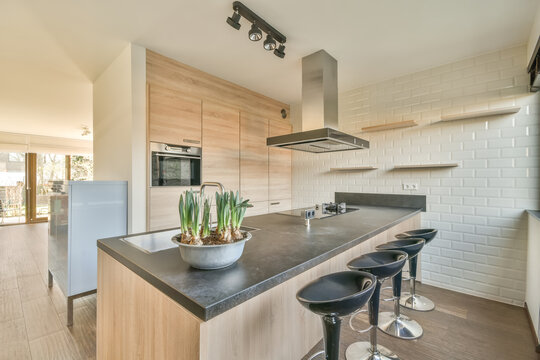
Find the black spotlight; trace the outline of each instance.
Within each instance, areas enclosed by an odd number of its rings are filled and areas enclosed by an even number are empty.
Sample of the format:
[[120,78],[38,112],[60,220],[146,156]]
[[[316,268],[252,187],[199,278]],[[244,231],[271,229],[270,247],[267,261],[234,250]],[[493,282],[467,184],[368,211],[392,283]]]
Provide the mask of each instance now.
[[251,28],[248,34],[249,34],[249,39],[252,41],[258,41],[262,39],[262,34],[261,30],[257,27],[255,23],[253,23]]
[[241,25],[239,22],[239,21],[241,17],[239,13],[238,12],[234,12],[232,16],[233,17],[228,17],[227,20],[226,20],[229,25],[237,30],[239,30],[241,26]]
[[274,50],[274,55],[275,55],[280,58],[284,58],[285,54],[284,52],[285,48],[286,47],[282,44],[280,44],[278,48]]
[[265,50],[270,51],[274,50],[276,47],[276,42],[270,34],[268,34],[263,44]]

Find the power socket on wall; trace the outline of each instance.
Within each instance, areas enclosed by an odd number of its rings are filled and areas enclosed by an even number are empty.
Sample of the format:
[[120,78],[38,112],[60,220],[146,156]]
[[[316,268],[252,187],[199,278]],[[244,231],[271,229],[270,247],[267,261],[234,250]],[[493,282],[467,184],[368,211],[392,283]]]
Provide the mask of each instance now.
[[418,184],[414,183],[403,183],[402,186],[403,190],[418,190]]

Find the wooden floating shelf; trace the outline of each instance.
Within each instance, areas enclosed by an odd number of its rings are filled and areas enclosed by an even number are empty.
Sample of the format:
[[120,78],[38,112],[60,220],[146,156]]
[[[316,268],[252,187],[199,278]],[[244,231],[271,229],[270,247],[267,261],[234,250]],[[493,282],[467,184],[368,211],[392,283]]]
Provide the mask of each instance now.
[[441,117],[441,122],[450,121],[462,120],[476,118],[492,116],[509,114],[516,113],[521,110],[521,106],[512,106],[514,107],[509,107],[479,111],[460,114],[450,115],[445,115]]
[[444,164],[424,164],[404,165],[398,165],[394,166],[394,169],[420,169],[441,168],[448,168],[457,167],[460,165],[457,163],[448,163]]
[[330,171],[340,171],[344,172],[349,171],[360,171],[373,170],[377,169],[377,167],[369,166],[359,166],[357,167],[352,167],[334,168],[330,168]]
[[409,120],[407,121],[397,122],[378,125],[374,126],[364,127],[361,130],[364,132],[371,132],[388,130],[402,128],[417,126],[418,124],[413,120]]

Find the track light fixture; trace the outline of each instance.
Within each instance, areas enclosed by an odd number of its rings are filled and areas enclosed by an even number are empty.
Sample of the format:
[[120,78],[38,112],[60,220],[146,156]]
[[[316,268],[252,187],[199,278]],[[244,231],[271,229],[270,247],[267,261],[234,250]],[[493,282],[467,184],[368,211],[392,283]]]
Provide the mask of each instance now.
[[[263,33],[267,34],[266,38],[263,44],[264,49],[268,51],[273,51],[276,56],[282,59],[285,55],[284,49],[285,49],[284,43],[286,42],[286,37],[270,25],[242,3],[238,1],[233,1],[233,8],[234,12],[232,16],[227,18],[227,23],[238,31],[240,28],[240,18],[242,17],[252,23],[251,28],[248,33],[250,41],[259,41],[262,39]],[[276,46],[278,42],[280,46]]]
[[274,51],[274,55],[275,55],[280,58],[284,58],[285,54],[284,49],[285,51],[285,46],[283,44],[279,44],[281,45],[276,49]]
[[262,33],[255,23],[254,23],[248,33],[249,35],[249,39],[252,41],[258,41],[262,39]]
[[239,22],[239,21],[241,17],[239,13],[235,11],[232,16],[227,18],[227,22],[229,25],[237,30],[239,30],[241,26],[241,25]]
[[276,47],[276,42],[273,38],[272,35],[268,34],[263,44],[263,46],[265,50],[270,51],[274,50]]

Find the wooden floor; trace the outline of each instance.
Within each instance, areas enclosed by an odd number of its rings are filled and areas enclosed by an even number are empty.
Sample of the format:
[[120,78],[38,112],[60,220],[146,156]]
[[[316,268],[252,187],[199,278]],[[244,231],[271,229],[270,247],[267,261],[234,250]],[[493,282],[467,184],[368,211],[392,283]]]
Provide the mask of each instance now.
[[[74,300],[74,328],[66,328],[66,300],[56,285],[51,289],[47,289],[47,224],[0,226],[0,359],[95,359],[96,317],[96,294]],[[394,339],[384,335],[379,336],[380,343],[400,354],[402,360],[478,360],[482,359],[511,360],[537,360],[524,309],[428,286],[419,286],[419,291],[436,302],[437,310],[426,313],[404,311],[422,324],[425,331],[424,337],[417,341],[406,341]],[[346,347],[355,341],[367,341],[367,335],[359,335],[348,329],[348,320],[343,322],[342,333],[341,359],[345,359],[344,354]],[[382,307],[390,309],[390,302],[383,303]],[[321,342],[312,352],[322,348]],[[358,321],[357,326],[362,327],[362,322]]]
[[[403,360],[536,360],[540,358],[534,350],[533,338],[524,309],[522,308],[429,286],[419,284],[417,288],[419,293],[428,297],[436,303],[436,310],[429,312],[420,312],[404,309],[403,313],[421,324],[425,333],[420,339],[413,341],[397,339],[379,332],[379,343],[393,351]],[[345,350],[351,344],[358,341],[369,341],[368,335],[355,333],[349,327],[349,318],[342,322],[340,353],[340,359],[345,359]],[[365,329],[368,325],[366,316],[354,322],[355,327]],[[382,302],[380,311],[392,311],[392,302]],[[323,348],[322,340],[304,359]],[[390,297],[392,292],[383,292],[384,297]],[[384,286],[391,286],[390,281]],[[408,291],[407,285],[403,291]]]
[[0,227],[0,359],[18,360],[29,359],[95,359],[96,319],[96,294],[74,300],[74,326],[70,328],[65,327],[66,315],[66,300],[56,283],[52,289],[47,288],[47,222],[42,224],[5,226]]

